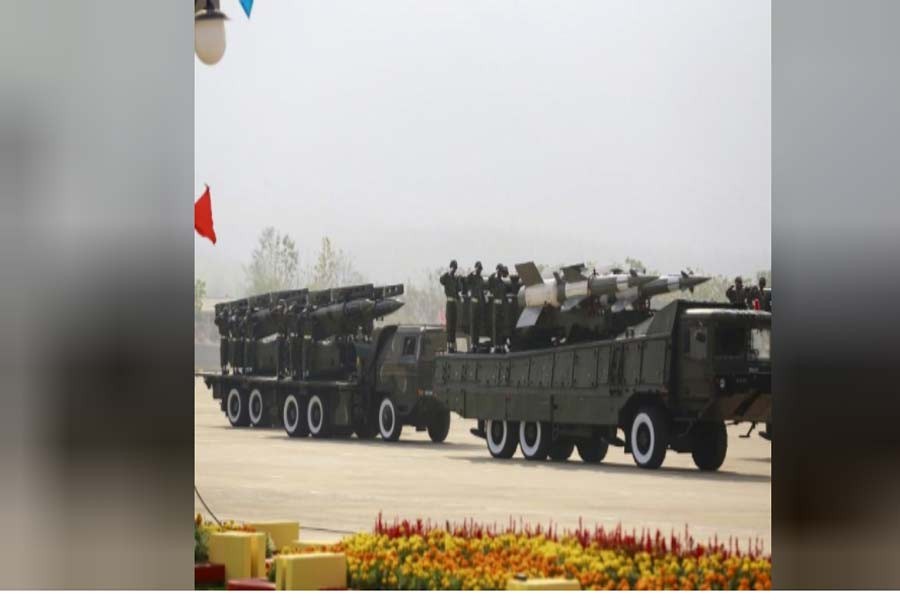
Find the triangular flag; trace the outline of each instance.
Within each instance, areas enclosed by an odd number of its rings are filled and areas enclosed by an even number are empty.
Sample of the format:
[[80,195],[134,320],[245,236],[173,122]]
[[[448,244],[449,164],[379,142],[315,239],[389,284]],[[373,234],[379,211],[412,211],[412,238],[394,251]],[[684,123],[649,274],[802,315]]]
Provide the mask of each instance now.
[[211,198],[209,188],[207,184],[205,191],[195,203],[195,229],[198,234],[211,240],[214,245],[216,242],[216,236],[213,225],[211,206]]
[[240,0],[240,3],[244,10],[244,11],[249,19],[253,4],[253,0]]

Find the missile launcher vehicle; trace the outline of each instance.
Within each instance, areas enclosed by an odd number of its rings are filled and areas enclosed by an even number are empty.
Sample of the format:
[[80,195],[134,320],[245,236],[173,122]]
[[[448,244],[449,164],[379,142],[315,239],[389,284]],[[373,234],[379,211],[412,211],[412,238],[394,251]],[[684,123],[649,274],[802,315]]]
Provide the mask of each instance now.
[[[655,311],[650,308],[651,297],[700,285],[708,279],[688,272],[660,277],[628,272],[586,273],[582,265],[568,266],[545,280],[532,262],[516,265],[517,275],[506,279],[502,268],[490,286],[444,286],[463,291],[447,303],[462,308],[455,332],[439,326],[397,325],[374,328],[374,320],[399,309],[402,286],[355,286],[322,291],[292,290],[230,302],[216,307],[216,321],[223,335],[222,373],[200,373],[233,427],[281,425],[291,437],[357,436],[395,441],[404,425],[427,431],[435,443],[447,438],[451,411],[479,422],[473,433],[484,439],[491,457],[507,460],[519,450],[527,461],[566,461],[576,449],[584,462],[602,462],[610,445],[623,448],[642,469],[661,467],[668,451],[689,452],[700,470],[717,470],[727,454],[726,421],[768,424],[771,420],[771,313],[716,303],[676,300]],[[469,352],[455,352],[457,334],[470,334]],[[471,336],[472,327],[486,335]]]
[[485,439],[490,455],[496,458],[511,458],[519,449],[526,460],[567,460],[576,448],[585,462],[600,462],[611,444],[623,448],[640,468],[655,469],[663,463],[667,451],[689,452],[700,470],[717,470],[723,463],[727,450],[726,422],[768,423],[772,416],[770,347],[771,313],[735,308],[729,304],[676,300],[656,311],[649,309],[651,296],[700,285],[708,279],[688,273],[650,278],[634,273],[584,276],[580,264],[555,274],[553,279],[543,279],[531,263],[516,266],[523,287],[503,299],[516,318],[509,320],[507,348],[486,352],[482,340],[472,340],[469,353],[444,353],[437,358],[433,394],[461,417],[479,420],[474,434]]
[[368,284],[319,291],[291,290],[257,296],[217,305],[215,314],[221,337],[221,373],[200,373],[233,427],[282,425],[290,437],[356,436],[363,439],[380,435],[386,441],[397,441],[404,425],[427,431],[433,441],[443,442],[449,430],[449,411],[431,396],[434,356],[442,347],[446,332],[437,326],[375,326],[375,321],[400,309],[404,304],[395,298],[403,293],[403,285],[378,287]]

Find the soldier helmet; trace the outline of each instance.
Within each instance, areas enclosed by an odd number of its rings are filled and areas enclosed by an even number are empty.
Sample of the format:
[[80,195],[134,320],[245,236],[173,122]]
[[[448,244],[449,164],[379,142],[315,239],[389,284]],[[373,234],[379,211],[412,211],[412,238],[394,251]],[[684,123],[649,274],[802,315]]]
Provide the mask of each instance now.
[[763,276],[759,278],[759,287],[761,288],[765,288],[767,282],[766,277]]
[[479,270],[483,269],[482,264],[480,261],[476,261],[475,265],[475,269],[478,270]]
[[734,281],[737,286],[738,284],[742,285],[743,281],[741,276],[737,276]]
[[502,263],[498,263],[496,266],[496,270],[499,272],[502,272],[504,268],[503,264]]
[[455,259],[453,260],[451,260],[449,266],[450,269],[455,269],[458,267],[457,262]]

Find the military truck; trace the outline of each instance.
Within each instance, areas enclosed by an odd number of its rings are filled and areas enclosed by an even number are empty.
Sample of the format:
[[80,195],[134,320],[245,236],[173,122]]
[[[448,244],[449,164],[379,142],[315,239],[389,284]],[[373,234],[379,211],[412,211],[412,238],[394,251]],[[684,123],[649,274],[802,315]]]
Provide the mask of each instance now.
[[367,440],[378,435],[386,441],[397,441],[404,425],[427,431],[434,442],[443,442],[449,431],[450,415],[447,408],[436,401],[431,393],[435,354],[443,345],[445,330],[438,326],[395,326],[374,327],[374,320],[398,309],[403,304],[390,297],[403,294],[403,285],[376,287],[370,284],[319,291],[298,290],[281,292],[225,303],[215,308],[223,340],[221,373],[199,373],[233,427],[281,425],[290,437],[347,437],[353,435]]
[[[536,314],[527,319],[525,332],[550,332],[530,337],[550,341],[546,347],[512,346],[509,352],[444,354],[437,357],[433,394],[463,418],[478,419],[479,427],[472,432],[485,439],[490,455],[500,459],[511,458],[519,448],[526,460],[567,460],[576,448],[584,462],[602,462],[611,444],[623,448],[640,468],[655,469],[661,466],[668,450],[690,453],[700,470],[718,470],[727,454],[726,421],[764,423],[770,420],[772,399],[770,347],[771,313],[733,308],[730,304],[676,300],[657,311],[651,311],[641,287],[647,285],[653,294],[666,285],[639,282],[626,297],[631,304],[607,311],[599,303],[604,299],[585,292],[567,313],[549,302],[536,307]],[[557,331],[562,318],[573,324],[589,323],[571,344]],[[533,278],[524,285],[564,288],[572,286],[555,273],[556,281]],[[695,285],[703,282],[684,272],[679,280]],[[679,278],[674,275],[667,289],[678,289]]]

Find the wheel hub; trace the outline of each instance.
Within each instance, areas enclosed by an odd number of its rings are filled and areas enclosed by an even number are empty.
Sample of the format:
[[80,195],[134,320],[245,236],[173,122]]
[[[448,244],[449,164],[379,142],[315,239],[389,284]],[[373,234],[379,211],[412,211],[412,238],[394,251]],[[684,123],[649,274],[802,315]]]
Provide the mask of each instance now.
[[651,438],[649,428],[642,423],[638,428],[636,439],[638,451],[642,454],[644,454],[650,450]]
[[537,428],[536,424],[532,423],[525,424],[524,435],[527,445],[532,446],[536,442],[537,436]]
[[493,443],[498,444],[502,441],[503,435],[503,422],[491,422],[490,432],[491,439]]
[[393,421],[393,412],[389,406],[385,406],[382,410],[381,419],[382,428],[387,432],[392,431]]

